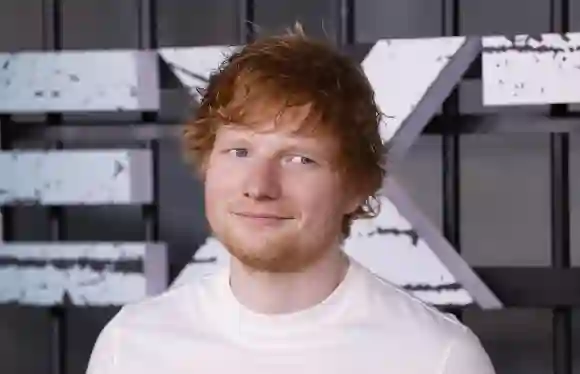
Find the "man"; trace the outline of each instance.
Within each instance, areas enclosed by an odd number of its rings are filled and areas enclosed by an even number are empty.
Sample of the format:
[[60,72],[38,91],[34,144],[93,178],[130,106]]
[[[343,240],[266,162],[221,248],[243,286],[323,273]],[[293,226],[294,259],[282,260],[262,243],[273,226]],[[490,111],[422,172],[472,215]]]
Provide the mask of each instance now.
[[187,124],[184,136],[185,152],[204,184],[206,216],[214,234],[233,256],[229,267],[193,283],[177,287],[149,300],[125,306],[100,334],[89,364],[88,374],[298,373],[367,374],[490,374],[494,372],[489,359],[474,334],[454,318],[438,312],[394,286],[378,279],[340,249],[353,220],[375,216],[379,208],[374,197],[384,178],[383,148],[378,129],[380,114],[373,97],[373,91],[360,68],[327,45],[309,39],[299,30],[288,35],[265,38],[246,46],[228,58],[210,79],[194,119]]

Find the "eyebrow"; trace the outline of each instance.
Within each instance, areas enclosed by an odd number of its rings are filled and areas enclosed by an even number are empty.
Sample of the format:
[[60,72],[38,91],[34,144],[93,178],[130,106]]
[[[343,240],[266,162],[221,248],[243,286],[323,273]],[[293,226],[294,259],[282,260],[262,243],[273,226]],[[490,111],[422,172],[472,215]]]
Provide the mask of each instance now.
[[[297,137],[293,137],[287,144],[282,146],[276,153],[295,153],[306,154],[319,159],[329,162],[331,162],[333,157],[329,152],[322,152],[318,143],[320,140],[313,138]],[[252,132],[236,131],[228,134],[224,140],[227,143],[238,143],[242,146],[247,145],[251,145],[252,141]]]

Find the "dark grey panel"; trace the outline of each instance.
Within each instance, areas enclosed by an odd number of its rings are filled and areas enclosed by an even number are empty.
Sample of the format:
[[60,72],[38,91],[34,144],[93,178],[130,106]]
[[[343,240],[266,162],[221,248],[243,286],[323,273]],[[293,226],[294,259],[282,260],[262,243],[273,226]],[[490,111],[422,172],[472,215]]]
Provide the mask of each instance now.
[[62,17],[63,27],[63,48],[68,49],[122,48],[136,48],[138,44],[138,14],[137,1],[99,0],[85,0],[81,1],[63,1]]
[[0,51],[5,52],[27,50],[37,50],[42,48],[42,17],[41,0],[4,0],[0,2]]
[[108,206],[104,207],[70,207],[65,210],[66,239],[77,241],[140,241],[145,240],[145,226],[140,207],[118,206],[120,207]]
[[172,0],[157,1],[158,42],[160,46],[190,46],[201,45],[232,44],[238,42],[237,29],[237,5],[238,1],[230,0],[194,1]]
[[420,136],[397,168],[396,178],[409,194],[413,200],[421,210],[433,223],[436,227],[441,227],[442,203],[442,176],[441,137],[437,136]]
[[466,135],[461,137],[461,175],[462,203],[461,220],[462,252],[467,260],[473,265],[487,266],[534,265],[549,265],[550,224],[549,155],[548,135],[542,134],[520,134]]
[[460,0],[461,26],[461,33],[465,35],[474,35],[509,34],[549,32],[550,12],[550,0],[528,0],[524,2],[520,1],[488,0],[482,1],[464,0]]
[[464,313],[464,321],[475,333],[481,340],[484,347],[490,356],[495,367],[497,373],[522,373],[537,374],[552,373],[551,336],[551,311],[529,309],[525,310],[517,309],[507,309],[509,310],[491,311],[470,310]]
[[117,307],[108,307],[106,308],[71,308],[67,310],[67,338],[68,342],[67,365],[68,373],[73,374],[81,374],[86,372],[90,356],[97,338],[104,325],[109,322],[120,309]]
[[309,0],[278,1],[266,0],[255,0],[255,21],[257,29],[260,35],[267,35],[283,33],[297,22],[302,24],[307,34],[313,37],[331,40],[336,40],[338,27],[338,9],[336,6],[338,2],[334,0],[319,0],[315,1]]
[[203,196],[203,185],[194,177],[193,171],[184,163],[179,141],[174,140],[164,140],[160,145],[159,175],[160,223],[160,236],[162,241],[168,244],[169,252],[169,260],[173,275],[177,275],[187,264],[197,248],[202,245],[209,234],[208,226],[205,216]]
[[5,374],[32,374],[47,373],[49,366],[49,356],[48,345],[50,340],[48,318],[48,312],[44,309],[37,309],[13,306],[2,306],[0,309],[0,346],[0,373]]
[[13,234],[15,240],[32,241],[41,241],[50,239],[50,230],[48,212],[47,207],[37,206],[21,206],[12,208],[13,214]]
[[356,2],[355,16],[356,38],[358,42],[372,42],[380,38],[405,37],[416,37],[437,36],[441,35],[441,1],[425,0],[383,1],[370,1],[366,0]]
[[580,28],[580,1],[576,0],[570,0],[570,31],[574,31],[577,32]]

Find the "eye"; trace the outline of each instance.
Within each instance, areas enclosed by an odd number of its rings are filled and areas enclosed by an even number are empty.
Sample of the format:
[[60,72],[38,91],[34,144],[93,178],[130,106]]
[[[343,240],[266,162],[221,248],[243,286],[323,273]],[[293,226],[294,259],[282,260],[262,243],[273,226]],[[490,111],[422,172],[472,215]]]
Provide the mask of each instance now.
[[247,157],[248,153],[248,150],[244,148],[234,148],[228,150],[228,153],[232,154],[236,157]]
[[291,156],[291,162],[294,163],[298,163],[306,165],[315,164],[315,161],[307,157],[301,156]]

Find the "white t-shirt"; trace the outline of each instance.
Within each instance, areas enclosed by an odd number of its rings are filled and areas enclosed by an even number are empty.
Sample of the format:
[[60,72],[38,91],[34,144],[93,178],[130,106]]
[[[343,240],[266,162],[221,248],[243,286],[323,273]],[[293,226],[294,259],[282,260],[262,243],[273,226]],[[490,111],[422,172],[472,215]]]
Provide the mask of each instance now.
[[493,374],[494,370],[488,356],[473,333],[453,317],[444,314],[414,298],[399,288],[376,277],[353,259],[344,280],[326,300],[309,309],[294,313],[278,315],[256,314],[241,305],[230,290],[228,269],[224,269],[195,282],[171,289],[159,296],[134,304],[125,306],[108,324],[99,336],[90,360],[87,374],[219,374],[224,373],[287,374]]

